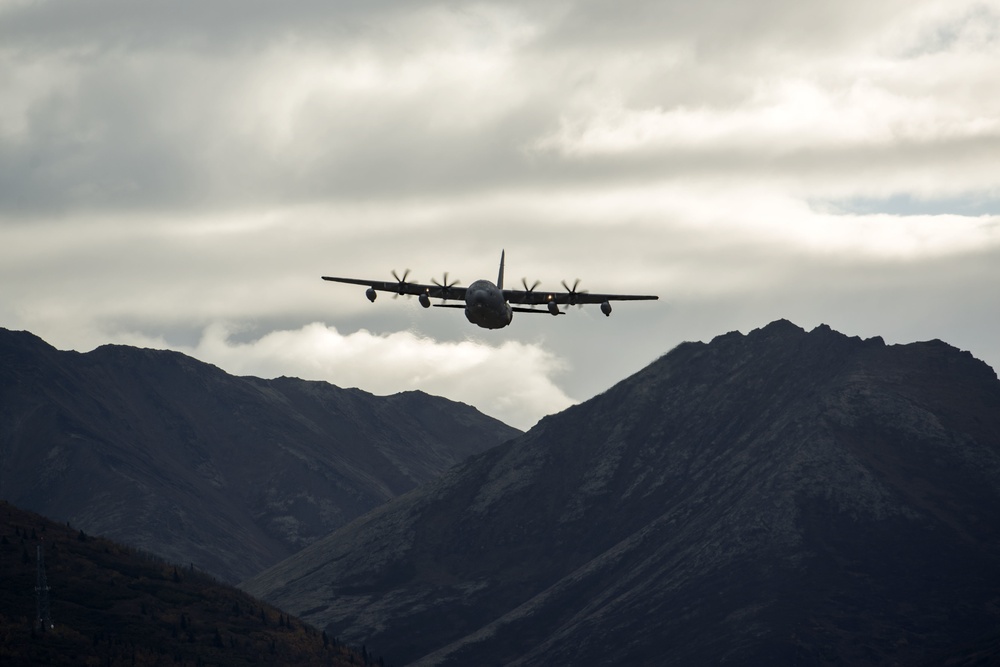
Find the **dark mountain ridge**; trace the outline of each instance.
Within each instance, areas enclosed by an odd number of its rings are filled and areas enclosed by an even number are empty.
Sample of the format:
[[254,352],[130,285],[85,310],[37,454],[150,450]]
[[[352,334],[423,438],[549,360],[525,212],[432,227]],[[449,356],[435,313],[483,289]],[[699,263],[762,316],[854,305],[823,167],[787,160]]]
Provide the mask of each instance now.
[[[267,664],[334,667],[369,664],[364,655],[339,644],[328,636],[277,609],[187,566],[170,564],[149,555],[50,520],[0,501],[0,638],[0,664],[5,667],[36,666],[122,665],[153,666],[194,665],[237,666]],[[38,619],[38,550],[42,550],[48,602],[47,624]]]
[[544,419],[525,435],[466,461],[434,481],[377,509],[243,584],[244,588],[350,640],[376,645],[392,663],[439,664],[858,664],[917,663],[957,652],[970,656],[997,637],[1000,603],[1000,381],[986,364],[939,341],[888,346],[880,339],[849,338],[823,325],[808,333],[784,320],[747,334],[729,333],[708,343],[684,343],[639,373],[583,404]]
[[29,333],[0,330],[0,496],[18,505],[150,551],[174,562],[192,563],[226,581],[238,581],[278,561],[370,509],[433,478],[467,456],[495,445],[520,432],[467,406],[414,391],[380,398],[359,390],[288,378],[236,377],[179,353],[108,345],[85,354],[59,351]]

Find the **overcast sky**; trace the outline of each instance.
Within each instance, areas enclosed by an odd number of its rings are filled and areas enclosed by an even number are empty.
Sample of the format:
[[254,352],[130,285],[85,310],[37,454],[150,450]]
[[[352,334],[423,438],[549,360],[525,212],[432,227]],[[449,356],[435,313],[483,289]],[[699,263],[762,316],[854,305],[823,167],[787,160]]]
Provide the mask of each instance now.
[[[844,333],[899,343],[940,338],[1000,368],[1000,0],[732,0],[631,2],[193,1],[0,0],[0,327],[29,330],[61,349],[86,351],[110,342],[180,350],[236,374],[321,379],[382,394],[418,389],[469,403],[519,428],[605,390],[686,340],[700,340],[786,318],[809,330],[823,322]],[[412,280],[495,278],[501,249],[507,252],[507,285],[540,279],[544,288],[578,278],[592,291],[659,294],[658,302],[619,303],[610,319],[591,306],[562,317],[516,315],[512,327],[492,332],[468,324],[460,310],[422,309],[414,298],[365,300],[363,288],[322,282],[321,274],[382,279],[409,267]]]

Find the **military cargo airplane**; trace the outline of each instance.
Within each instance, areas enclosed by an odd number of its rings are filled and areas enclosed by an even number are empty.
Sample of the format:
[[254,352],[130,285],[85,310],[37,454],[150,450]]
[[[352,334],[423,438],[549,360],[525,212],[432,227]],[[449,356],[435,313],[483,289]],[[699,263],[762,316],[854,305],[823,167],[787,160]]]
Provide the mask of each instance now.
[[[514,312],[560,315],[567,311],[559,306],[600,304],[601,311],[608,317],[612,313],[611,300],[656,300],[659,296],[643,295],[594,294],[578,290],[579,279],[571,287],[563,281],[564,292],[537,291],[538,280],[530,288],[526,280],[522,279],[523,290],[503,289],[505,252],[501,252],[499,274],[496,284],[484,279],[478,280],[467,287],[459,287],[457,281],[449,283],[447,272],[440,283],[433,279],[431,285],[407,282],[408,270],[401,277],[392,271],[395,282],[323,276],[323,280],[367,286],[366,295],[371,302],[375,301],[378,291],[390,292],[396,295],[416,295],[421,306],[425,308],[431,307],[431,299],[442,299],[442,303],[432,305],[445,308],[464,308],[467,319],[482,328],[497,329],[510,325]],[[464,301],[464,304],[443,303],[449,300]],[[533,306],[546,306],[540,310]]]

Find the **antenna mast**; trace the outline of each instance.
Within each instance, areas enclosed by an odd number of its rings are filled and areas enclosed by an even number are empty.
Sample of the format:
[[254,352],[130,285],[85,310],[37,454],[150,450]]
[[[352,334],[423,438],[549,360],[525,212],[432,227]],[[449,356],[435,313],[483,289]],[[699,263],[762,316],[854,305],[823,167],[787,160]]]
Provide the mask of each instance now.
[[44,564],[43,546],[40,543],[37,547],[37,580],[36,584],[37,612],[37,618],[41,625],[41,629],[43,632],[53,627],[50,614],[49,595],[49,588],[47,581]]

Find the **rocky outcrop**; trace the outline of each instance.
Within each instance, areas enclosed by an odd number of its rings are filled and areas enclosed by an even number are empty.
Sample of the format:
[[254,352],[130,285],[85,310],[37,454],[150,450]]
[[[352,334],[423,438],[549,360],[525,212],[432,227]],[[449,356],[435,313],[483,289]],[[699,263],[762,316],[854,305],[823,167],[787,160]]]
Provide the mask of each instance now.
[[882,340],[850,338],[823,326],[808,332],[781,320],[744,336],[733,332],[704,343],[683,343],[649,367],[591,400],[543,420],[524,436],[465,461],[443,477],[381,507],[243,584],[245,588],[352,642],[375,646],[393,664],[891,664],[913,664],[973,648],[998,627],[1000,591],[1000,425],[1000,381],[987,365],[939,341],[887,347]]
[[174,562],[191,563],[227,581],[239,581],[282,559],[378,505],[433,478],[468,455],[482,451],[520,433],[469,406],[415,392],[380,398],[359,390],[288,378],[269,380],[234,376],[178,353],[109,345],[85,354],[58,351],[29,333],[0,330],[0,498],[82,528],[146,549]]

